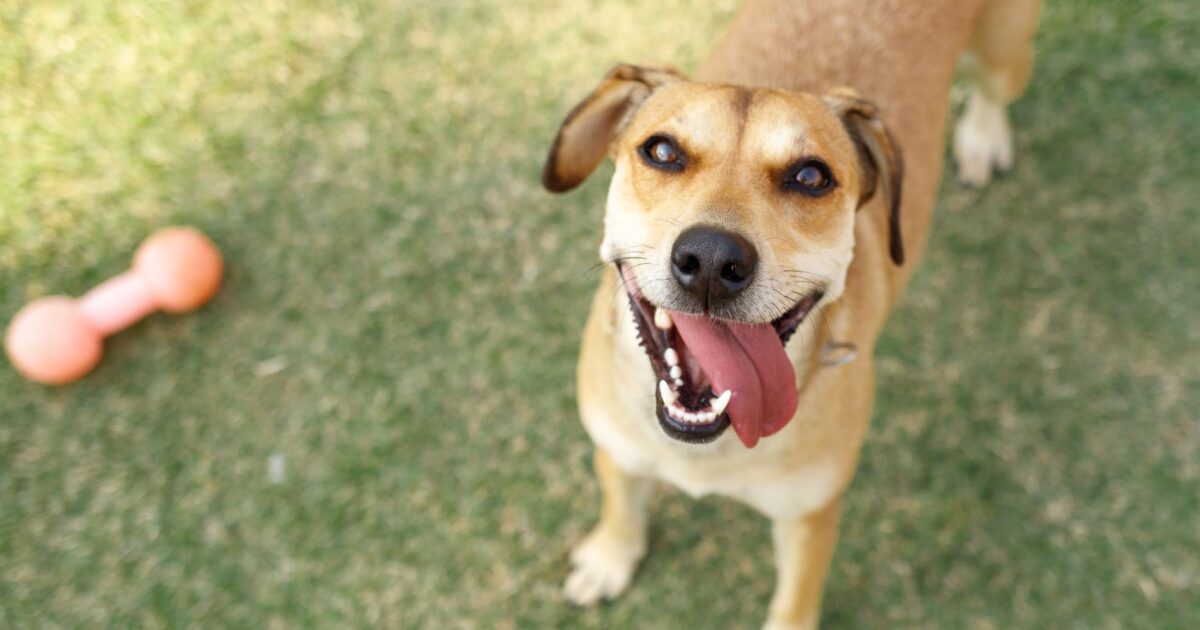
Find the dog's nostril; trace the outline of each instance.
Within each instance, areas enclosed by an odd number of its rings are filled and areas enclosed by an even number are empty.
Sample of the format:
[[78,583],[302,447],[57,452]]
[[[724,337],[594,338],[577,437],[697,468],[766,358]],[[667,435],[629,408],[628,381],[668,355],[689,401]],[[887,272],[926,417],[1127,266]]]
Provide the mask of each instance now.
[[725,265],[721,270],[721,277],[726,280],[733,283],[739,283],[745,280],[749,274],[743,273],[736,262],[732,262]]
[[684,256],[677,262],[677,266],[682,273],[689,274],[693,274],[699,270],[701,266],[701,263],[698,257],[694,255],[689,254]]
[[739,234],[711,226],[697,225],[682,232],[673,246],[671,260],[673,274],[680,287],[698,300],[702,308],[708,308],[731,300],[750,285],[756,269],[757,257],[753,244]]

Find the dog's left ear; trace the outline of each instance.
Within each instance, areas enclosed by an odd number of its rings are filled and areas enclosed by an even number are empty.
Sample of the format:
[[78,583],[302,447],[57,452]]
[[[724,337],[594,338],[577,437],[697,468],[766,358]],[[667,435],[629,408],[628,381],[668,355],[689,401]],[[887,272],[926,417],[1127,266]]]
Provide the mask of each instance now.
[[610,147],[632,115],[656,88],[684,78],[672,68],[657,68],[622,64],[613,68],[597,87],[567,115],[553,143],[543,171],[543,186],[553,192],[564,192],[577,186],[585,180],[604,158]]
[[860,209],[874,196],[876,189],[881,187],[889,205],[889,250],[891,258],[897,266],[904,262],[904,252],[900,228],[900,212],[903,171],[903,165],[901,153],[877,113],[875,105],[863,99],[851,88],[837,88],[825,96],[823,100],[842,121],[857,149],[860,166],[862,186],[859,202]]

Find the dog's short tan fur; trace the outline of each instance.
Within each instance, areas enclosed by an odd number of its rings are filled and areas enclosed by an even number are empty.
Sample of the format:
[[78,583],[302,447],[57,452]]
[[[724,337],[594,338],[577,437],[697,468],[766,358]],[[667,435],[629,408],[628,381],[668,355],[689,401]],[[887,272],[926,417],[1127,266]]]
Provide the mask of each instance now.
[[[948,94],[958,58],[967,51],[974,85],[953,142],[961,178],[978,185],[1012,162],[1012,144],[1004,107],[1023,90],[1029,71],[1039,0],[877,0],[748,0],[693,82],[666,70],[619,66],[565,121],[546,165],[545,182],[554,191],[578,185],[607,155],[616,163],[606,211],[602,257],[638,261],[633,271],[646,298],[655,305],[672,305],[668,252],[681,230],[701,222],[737,231],[755,243],[762,258],[754,282],[738,302],[738,317],[752,323],[772,320],[788,307],[772,296],[792,294],[815,282],[824,289],[820,313],[807,318],[785,349],[796,370],[800,404],[794,418],[783,430],[748,450],[728,432],[710,444],[683,444],[665,435],[654,419],[655,378],[637,341],[626,295],[614,270],[606,271],[587,322],[578,372],[578,394],[582,421],[596,445],[595,464],[604,497],[599,525],[571,552],[573,568],[564,588],[569,599],[584,605],[619,594],[628,584],[645,549],[647,506],[654,480],[664,480],[693,495],[722,494],[744,501],[772,519],[778,579],[766,626],[774,628],[815,627],[822,588],[835,545],[840,498],[852,477],[875,395],[872,346],[922,251],[940,171]],[[802,156],[821,156],[833,173],[838,188],[820,199],[785,193],[778,184],[782,168]],[[670,134],[690,156],[686,170],[673,174],[646,167],[637,154],[638,147],[653,134]],[[860,358],[842,367],[822,367],[818,357],[831,339],[856,344]],[[888,224],[898,202],[898,224]]]

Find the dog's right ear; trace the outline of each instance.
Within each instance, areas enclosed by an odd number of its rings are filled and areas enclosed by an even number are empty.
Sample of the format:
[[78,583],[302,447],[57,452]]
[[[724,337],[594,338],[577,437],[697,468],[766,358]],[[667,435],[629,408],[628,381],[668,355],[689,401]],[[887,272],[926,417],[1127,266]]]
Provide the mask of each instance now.
[[646,67],[623,64],[612,69],[596,89],[568,114],[561,126],[551,148],[543,173],[543,186],[553,192],[564,192],[577,186],[589,176],[604,158],[609,148],[637,108],[659,87],[684,78],[675,69]]

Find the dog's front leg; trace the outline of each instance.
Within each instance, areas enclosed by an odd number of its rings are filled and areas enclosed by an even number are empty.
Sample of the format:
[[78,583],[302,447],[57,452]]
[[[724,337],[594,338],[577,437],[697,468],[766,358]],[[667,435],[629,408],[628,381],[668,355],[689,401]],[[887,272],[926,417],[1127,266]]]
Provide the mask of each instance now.
[[824,583],[836,544],[838,519],[840,514],[840,499],[836,499],[824,508],[799,519],[776,519],[771,522],[777,568],[777,583],[770,607],[769,617],[765,626],[766,630],[809,629],[817,627]]
[[565,583],[564,592],[568,600],[579,605],[591,605],[603,599],[610,599],[621,593],[628,585],[639,562],[646,550],[647,506],[654,482],[646,478],[632,476],[621,470],[606,452],[597,446],[594,457],[594,467],[600,482],[603,496],[600,521],[585,539],[574,548],[570,555],[572,570]]

